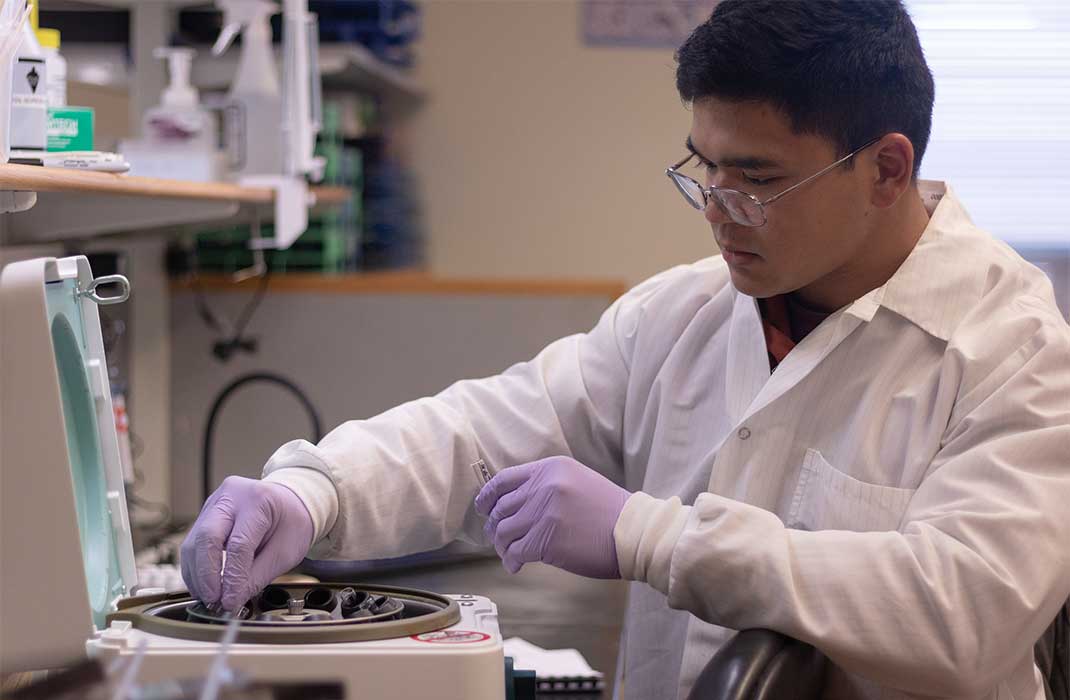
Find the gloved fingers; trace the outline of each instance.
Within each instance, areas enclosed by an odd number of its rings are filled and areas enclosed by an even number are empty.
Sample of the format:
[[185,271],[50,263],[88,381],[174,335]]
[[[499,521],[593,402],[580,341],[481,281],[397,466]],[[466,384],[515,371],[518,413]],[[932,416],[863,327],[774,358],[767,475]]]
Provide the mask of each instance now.
[[520,538],[513,541],[506,549],[502,555],[503,565],[509,573],[514,574],[520,571],[525,563],[537,562],[542,561],[546,549],[546,545],[552,533],[552,526],[539,522]]
[[537,526],[541,519],[541,515],[535,507],[532,500],[528,499],[522,503],[517,512],[497,523],[491,539],[499,556],[504,558],[507,550],[515,542],[525,537],[531,529]]
[[218,499],[203,510],[180,549],[180,555],[183,578],[193,597],[209,606],[219,602],[221,591],[222,552],[234,524],[233,520],[228,509],[219,507]]
[[254,593],[255,585],[251,579],[255,559],[265,540],[269,538],[274,524],[269,507],[262,505],[242,510],[238,515],[226,546],[227,559],[222,578],[222,590],[220,601],[225,610],[234,611],[243,605]]
[[192,561],[195,554],[195,548],[191,540],[192,532],[187,534],[187,536],[180,548],[180,554],[179,554],[181,574],[187,589],[192,597],[197,600],[203,600],[199,585],[198,585]]
[[[183,554],[183,550],[186,550],[185,540],[180,548],[179,561],[182,579],[190,596],[196,600],[201,600],[199,589],[196,582],[194,573],[189,559],[192,555]],[[187,540],[189,536],[187,533]]]
[[530,477],[533,470],[539,462],[532,462],[505,469],[495,476],[482,488],[475,501],[476,511],[484,517],[488,516],[500,498],[506,494],[515,490],[525,483]]
[[491,511],[484,526],[484,535],[488,541],[493,541],[495,531],[501,521],[517,513],[527,500],[528,490],[524,485],[500,498]]
[[292,569],[301,562],[303,556],[295,557],[292,550],[288,550],[285,544],[279,542],[277,537],[267,541],[261,550],[255,556],[248,577],[245,600],[249,599],[258,594],[276,578]]

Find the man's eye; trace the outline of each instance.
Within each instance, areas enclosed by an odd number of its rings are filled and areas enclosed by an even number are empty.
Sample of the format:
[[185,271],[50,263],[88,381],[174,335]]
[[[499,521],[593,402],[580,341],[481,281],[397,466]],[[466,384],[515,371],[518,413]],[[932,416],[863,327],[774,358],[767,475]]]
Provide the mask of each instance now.
[[750,184],[758,186],[766,185],[776,181],[781,178],[777,177],[757,178],[749,176],[744,173],[743,176],[746,181]]
[[698,161],[695,165],[695,167],[704,170],[708,172],[712,172],[716,170],[717,166],[713,163],[704,161]]

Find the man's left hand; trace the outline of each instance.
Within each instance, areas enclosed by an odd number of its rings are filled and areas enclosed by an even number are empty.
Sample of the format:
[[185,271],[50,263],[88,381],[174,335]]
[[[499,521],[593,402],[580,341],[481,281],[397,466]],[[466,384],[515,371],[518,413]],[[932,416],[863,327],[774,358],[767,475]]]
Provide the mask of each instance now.
[[613,530],[630,493],[593,470],[568,457],[558,456],[505,469],[487,483],[475,499],[477,513],[488,517],[483,533],[492,541],[507,570],[515,575],[525,563],[540,561],[585,576],[596,578],[620,578]]

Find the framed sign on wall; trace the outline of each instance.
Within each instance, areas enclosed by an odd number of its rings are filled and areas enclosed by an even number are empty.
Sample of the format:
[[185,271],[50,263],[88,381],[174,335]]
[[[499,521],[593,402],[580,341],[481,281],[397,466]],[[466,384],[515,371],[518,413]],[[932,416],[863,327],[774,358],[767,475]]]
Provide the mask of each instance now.
[[585,0],[582,4],[582,27],[585,44],[596,46],[616,46],[652,48],[677,48],[687,37],[695,27],[708,19],[718,0]]

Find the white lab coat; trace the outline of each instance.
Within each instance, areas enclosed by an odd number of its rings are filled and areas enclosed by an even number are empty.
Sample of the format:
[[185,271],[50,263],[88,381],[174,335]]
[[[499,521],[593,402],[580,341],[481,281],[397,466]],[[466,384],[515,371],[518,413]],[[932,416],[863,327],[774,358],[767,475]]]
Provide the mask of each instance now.
[[974,226],[950,190],[925,182],[922,192],[933,217],[914,251],[889,282],[828,317],[771,374],[756,300],[736,291],[719,256],[668,270],[638,285],[614,303],[591,332],[564,338],[498,376],[456,383],[438,395],[407,403],[369,420],[346,422],[315,446],[300,440],[283,445],[265,467],[265,477],[291,486],[310,506],[319,540],[310,557],[357,559],[386,557],[435,548],[459,537],[480,542],[482,522],[471,504],[483,482],[472,465],[482,459],[492,472],[555,454],[569,455],[639,493],[630,498],[614,532],[623,574],[632,580],[618,675],[619,696],[631,699],[684,698],[704,664],[735,629],[766,627],[815,644],[834,661],[827,697],[917,697],[1043,698],[1031,648],[1070,591],[1070,331],[1056,309],[1050,283],[1041,272]]

